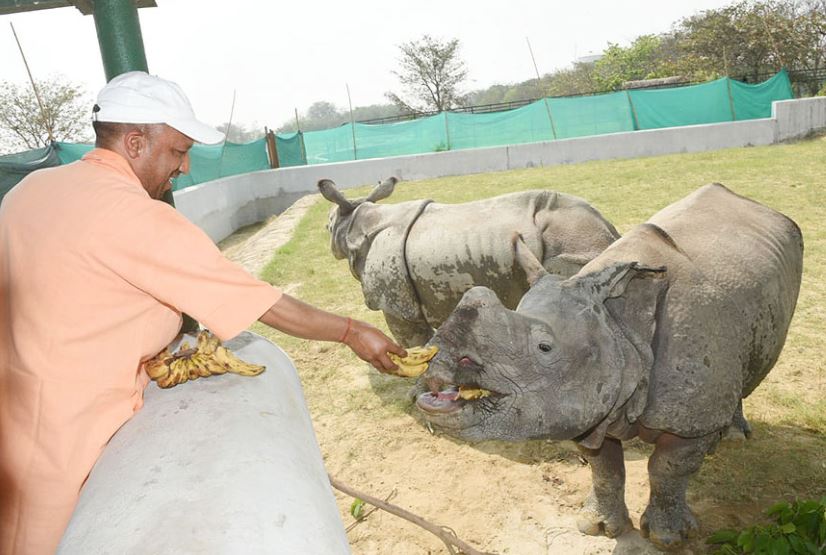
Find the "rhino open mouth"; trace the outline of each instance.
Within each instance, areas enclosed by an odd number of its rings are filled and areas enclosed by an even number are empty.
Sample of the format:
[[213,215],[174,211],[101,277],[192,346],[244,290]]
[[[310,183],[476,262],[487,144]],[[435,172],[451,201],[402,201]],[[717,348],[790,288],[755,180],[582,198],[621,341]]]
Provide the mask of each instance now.
[[449,385],[444,389],[434,392],[427,392],[420,394],[417,398],[417,406],[426,412],[435,413],[448,413],[456,411],[462,408],[465,404],[479,400],[489,396],[493,393],[488,390],[476,388],[470,388],[463,386]]
[[[430,391],[420,394],[416,400],[417,406],[422,410],[429,413],[451,413],[459,410],[469,403],[473,403],[497,394],[496,392],[481,388],[476,384],[468,384],[458,385],[437,379],[427,381]],[[474,366],[481,369],[479,365],[467,357],[462,357],[457,364],[461,367]]]

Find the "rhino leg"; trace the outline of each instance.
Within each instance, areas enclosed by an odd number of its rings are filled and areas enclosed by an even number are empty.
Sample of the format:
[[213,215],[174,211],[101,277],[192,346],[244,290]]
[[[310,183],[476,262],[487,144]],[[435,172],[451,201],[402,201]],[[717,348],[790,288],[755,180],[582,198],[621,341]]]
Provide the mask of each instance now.
[[667,550],[677,547],[697,531],[698,524],[686,501],[686,491],[689,478],[699,469],[705,455],[716,445],[720,438],[719,432],[698,438],[686,439],[664,432],[657,440],[655,450],[648,462],[650,489],[649,505],[642,516],[640,524],[641,533],[660,549]]
[[752,434],[752,429],[749,423],[744,416],[742,401],[741,399],[733,416],[732,422],[724,436],[723,440],[740,440],[749,439]]
[[398,318],[384,311],[384,317],[390,331],[400,345],[406,348],[416,346],[423,345],[433,336],[434,331],[426,321],[422,320],[417,320],[411,321]]
[[612,438],[606,438],[599,450],[588,450],[580,447],[580,451],[590,464],[592,473],[592,489],[577,520],[578,527],[581,532],[590,535],[598,535],[603,534],[611,538],[619,536],[633,527],[624,499],[625,471],[623,449],[620,441]]

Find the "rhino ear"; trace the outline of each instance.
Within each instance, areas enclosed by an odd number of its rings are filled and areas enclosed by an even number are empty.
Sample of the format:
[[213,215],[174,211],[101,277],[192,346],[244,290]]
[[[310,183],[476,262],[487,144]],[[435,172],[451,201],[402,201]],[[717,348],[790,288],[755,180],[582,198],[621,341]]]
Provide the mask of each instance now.
[[661,276],[665,271],[666,267],[649,267],[641,265],[637,262],[618,262],[585,277],[584,280],[591,289],[594,296],[603,301],[607,299],[622,296],[631,280],[636,277],[646,277]]
[[338,191],[333,181],[328,179],[322,179],[316,184],[320,192],[325,199],[336,204],[340,207],[340,215],[345,216],[354,210],[355,206]]
[[514,251],[514,255],[515,259],[527,275],[529,286],[533,286],[540,278],[548,274],[547,270],[543,267],[541,263],[530,250],[519,232],[515,232],[511,238]]
[[644,267],[636,263],[624,263],[613,265],[591,276],[598,300],[603,303],[613,320],[619,327],[625,340],[618,343],[623,355],[618,358],[626,362],[621,371],[622,378],[615,408],[599,425],[577,440],[582,447],[589,449],[597,449],[601,446],[610,423],[616,421],[617,415],[624,411],[627,422],[634,422],[644,410],[647,402],[649,376],[654,363],[653,341],[657,326],[658,309],[668,288],[668,280],[662,279],[666,268],[654,268]]
[[395,185],[400,181],[394,177],[390,177],[374,188],[364,201],[367,202],[377,202],[388,197],[393,193]]

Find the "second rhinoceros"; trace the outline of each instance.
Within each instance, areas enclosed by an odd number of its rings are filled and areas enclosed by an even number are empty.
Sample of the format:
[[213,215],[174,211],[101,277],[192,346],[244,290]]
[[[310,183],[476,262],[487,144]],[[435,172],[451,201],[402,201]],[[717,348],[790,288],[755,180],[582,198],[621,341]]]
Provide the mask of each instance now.
[[674,548],[698,526],[686,502],[686,483],[738,413],[741,401],[755,389],[778,359],[793,314],[801,282],[803,243],[798,225],[781,214],[713,183],[660,211],[647,222],[635,228],[567,280],[548,274],[520,239],[515,241],[517,256],[532,284],[515,311],[508,310],[488,288],[470,289],[430,343],[440,349],[422,378],[430,391],[421,394],[416,403],[431,423],[463,439],[575,439],[590,463],[594,483],[578,526],[584,533],[617,536],[631,525],[624,499],[623,441],[637,436],[656,446],[648,464],[651,491],[649,504],[641,519],[641,530],[658,548]]
[[527,289],[525,274],[515,262],[509,239],[514,230],[522,234],[529,248],[548,272],[565,277],[572,275],[600,253],[618,237],[616,229],[594,208],[581,198],[549,190],[529,190],[461,204],[441,204],[426,200],[417,200],[388,205],[375,204],[393,192],[397,179],[389,178],[374,189],[366,198],[352,201],[345,198],[330,180],[319,180],[318,188],[326,199],[336,204],[330,214],[331,250],[337,259],[347,258],[352,273],[361,283],[366,306],[374,310],[381,310],[393,335],[404,346],[421,345],[427,341],[453,310],[465,291],[476,285],[483,285],[495,291],[505,305],[513,309]]

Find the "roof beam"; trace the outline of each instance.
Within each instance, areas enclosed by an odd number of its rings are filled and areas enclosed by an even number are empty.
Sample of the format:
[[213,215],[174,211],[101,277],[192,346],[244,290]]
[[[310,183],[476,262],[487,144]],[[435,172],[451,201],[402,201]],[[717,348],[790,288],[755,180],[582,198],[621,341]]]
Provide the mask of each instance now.
[[[80,11],[83,15],[92,15],[94,12],[94,0],[0,0],[0,15],[5,15],[38,10],[69,7],[74,7]],[[133,0],[136,8],[157,7],[156,0]]]

